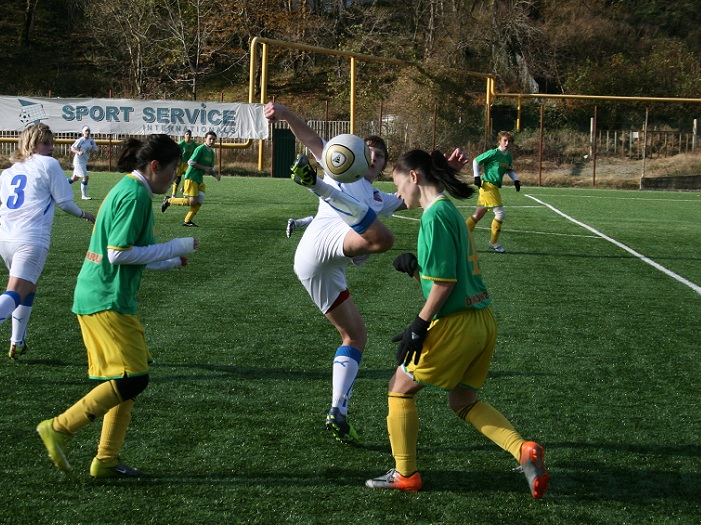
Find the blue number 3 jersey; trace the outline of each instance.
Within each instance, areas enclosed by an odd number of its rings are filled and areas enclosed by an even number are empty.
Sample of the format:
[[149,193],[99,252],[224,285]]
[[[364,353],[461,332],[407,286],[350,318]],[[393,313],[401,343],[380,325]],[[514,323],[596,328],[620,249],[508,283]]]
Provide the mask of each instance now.
[[42,245],[49,248],[55,205],[73,200],[73,192],[58,161],[52,157],[35,154],[22,162],[18,162],[3,171],[0,178],[0,241]]

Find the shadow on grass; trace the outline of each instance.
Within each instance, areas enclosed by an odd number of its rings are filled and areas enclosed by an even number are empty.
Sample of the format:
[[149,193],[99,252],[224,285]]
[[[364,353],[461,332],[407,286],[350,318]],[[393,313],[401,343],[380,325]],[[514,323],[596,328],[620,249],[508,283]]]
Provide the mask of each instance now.
[[[227,365],[199,365],[161,364],[154,365],[155,373],[151,375],[151,382],[162,383],[187,380],[215,380],[224,378],[242,380],[253,380],[257,379],[270,380],[298,380],[302,381],[317,380],[331,380],[331,370],[308,370],[276,368]],[[389,381],[395,370],[393,367],[386,369],[362,369],[357,378],[364,380],[382,380]],[[531,377],[552,376],[557,374],[551,373],[515,371],[489,372],[489,378],[512,377]],[[211,373],[175,374],[164,374],[166,368],[202,370]],[[158,366],[162,367],[161,373],[157,370]]]
[[[584,463],[573,468],[582,467],[577,472],[551,471],[550,488],[543,501],[614,501],[639,505],[646,505],[663,500],[699,504],[701,497],[696,489],[701,484],[701,474],[685,474],[666,471],[643,469],[624,469],[599,465],[592,469],[592,463]],[[123,485],[134,483],[139,486],[223,486],[249,488],[278,487],[282,489],[310,487],[357,487],[363,490],[365,479],[382,475],[381,471],[334,468],[324,472],[312,472],[296,471],[253,472],[243,469],[239,471],[199,474],[170,473],[166,474],[153,473],[136,480],[100,480],[93,483]],[[521,493],[528,494],[527,482],[521,473],[516,471],[452,470],[438,470],[423,470],[423,492],[438,493]]]

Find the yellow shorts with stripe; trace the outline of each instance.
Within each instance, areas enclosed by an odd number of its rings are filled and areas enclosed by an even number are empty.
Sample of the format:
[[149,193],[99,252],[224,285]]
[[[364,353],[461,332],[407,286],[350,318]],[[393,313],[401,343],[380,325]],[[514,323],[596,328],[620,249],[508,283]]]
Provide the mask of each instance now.
[[497,338],[497,325],[492,311],[490,307],[483,309],[469,309],[436,319],[431,323],[418,364],[411,363],[402,368],[418,383],[447,390],[460,386],[476,390],[482,387],[490,367]]
[[77,315],[81,329],[84,343],[87,349],[89,378],[104,380],[121,378],[127,376],[148,375],[149,369],[150,353],[145,339],[144,328],[136,314],[123,314],[108,310],[89,315]]
[[205,192],[206,186],[204,182],[200,183],[195,182],[191,179],[185,179],[183,183],[183,195],[186,197],[193,197],[197,198],[200,192]]
[[491,183],[483,181],[481,185],[477,202],[477,205],[489,208],[503,206],[502,202],[499,187]]

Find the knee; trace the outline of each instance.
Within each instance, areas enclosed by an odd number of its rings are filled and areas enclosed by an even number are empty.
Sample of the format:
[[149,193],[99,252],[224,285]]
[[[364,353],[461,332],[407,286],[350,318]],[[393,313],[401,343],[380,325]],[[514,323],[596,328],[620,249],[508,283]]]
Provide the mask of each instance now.
[[369,251],[373,253],[381,253],[387,251],[391,249],[394,243],[394,234],[387,228],[383,228],[376,232],[377,233],[372,239],[370,243],[370,247]]
[[134,399],[147,388],[149,381],[149,375],[148,374],[140,376],[125,377],[114,380],[115,382],[116,388],[123,400]]
[[500,221],[498,222],[503,222],[506,216],[506,212],[505,208],[501,207],[497,207],[492,211],[494,212],[495,220]]
[[458,389],[450,392],[448,396],[448,402],[451,409],[456,415],[462,419],[464,419],[467,414],[477,402],[477,394],[475,391],[464,389]]

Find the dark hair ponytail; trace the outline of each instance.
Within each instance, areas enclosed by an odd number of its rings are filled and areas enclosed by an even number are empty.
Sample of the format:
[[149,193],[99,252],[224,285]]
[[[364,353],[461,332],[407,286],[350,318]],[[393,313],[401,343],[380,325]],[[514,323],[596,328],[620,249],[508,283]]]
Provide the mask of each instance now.
[[474,189],[466,182],[458,178],[458,171],[451,167],[442,152],[435,150],[430,155],[427,151],[417,149],[406,152],[400,156],[395,164],[395,170],[405,173],[413,170],[421,174],[426,182],[435,184],[443,189],[456,199],[466,199],[470,197],[474,194]]
[[163,166],[168,164],[181,157],[181,152],[179,147],[168,135],[162,134],[153,134],[148,136],[143,141],[133,137],[129,138],[124,141],[123,147],[118,160],[118,168],[120,172],[130,172],[136,169],[143,170],[149,162],[156,160]]

